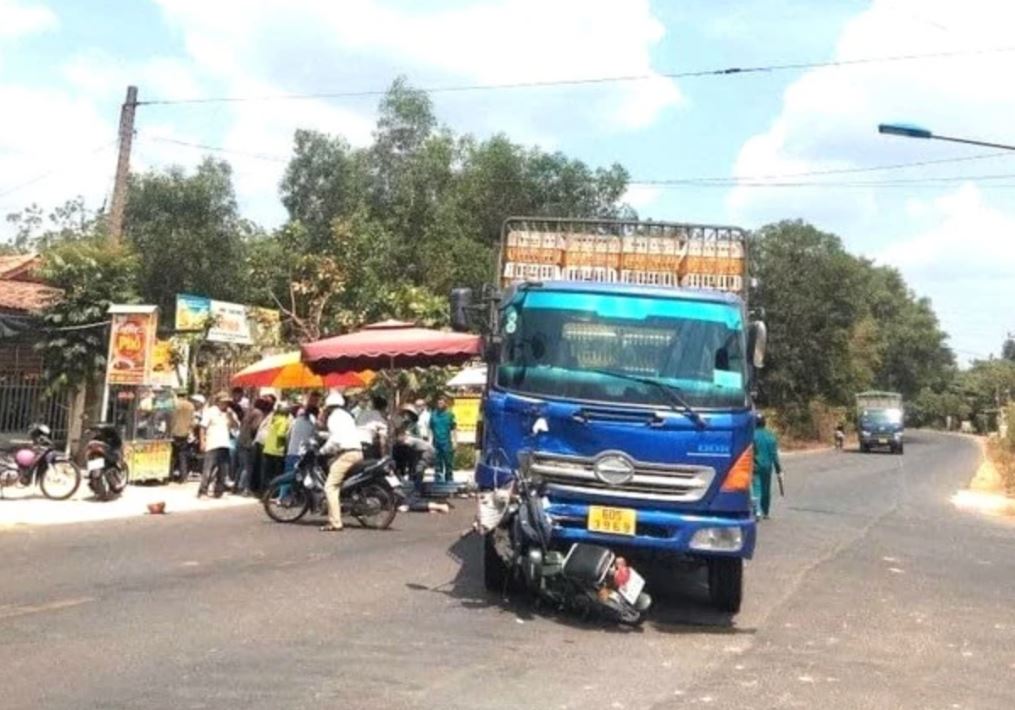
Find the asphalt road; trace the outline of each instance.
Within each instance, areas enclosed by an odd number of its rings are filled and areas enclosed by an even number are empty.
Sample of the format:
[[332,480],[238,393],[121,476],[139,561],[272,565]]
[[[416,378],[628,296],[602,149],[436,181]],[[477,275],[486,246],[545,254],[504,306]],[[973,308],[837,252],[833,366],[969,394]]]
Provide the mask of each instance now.
[[457,537],[472,515],[468,500],[450,516],[405,514],[388,533],[355,530],[325,536],[313,526],[278,526],[251,508],[0,533],[0,707],[13,708],[481,708],[661,708],[697,706],[724,708],[1015,708],[1015,525],[954,510],[947,499],[970,478],[980,455],[974,441],[916,432],[903,457],[827,452],[789,460],[786,498],[776,501],[773,519],[763,523],[757,556],[748,568],[745,610],[732,620],[707,609],[703,579],[685,576],[641,630],[627,630],[546,614],[484,594],[479,574],[477,539]]

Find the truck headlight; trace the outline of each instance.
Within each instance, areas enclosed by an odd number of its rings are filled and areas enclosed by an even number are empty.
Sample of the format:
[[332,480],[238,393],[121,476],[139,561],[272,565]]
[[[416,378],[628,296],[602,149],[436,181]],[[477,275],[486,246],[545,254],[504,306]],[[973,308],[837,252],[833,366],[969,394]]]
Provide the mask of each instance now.
[[893,435],[896,440],[900,440],[901,439],[903,435],[902,432],[895,432],[894,435]]
[[689,547],[694,550],[705,551],[717,551],[732,552],[739,551],[743,545],[743,534],[740,527],[709,527],[697,530],[690,541]]
[[869,437],[871,432],[864,430],[861,431],[861,436],[865,437]]

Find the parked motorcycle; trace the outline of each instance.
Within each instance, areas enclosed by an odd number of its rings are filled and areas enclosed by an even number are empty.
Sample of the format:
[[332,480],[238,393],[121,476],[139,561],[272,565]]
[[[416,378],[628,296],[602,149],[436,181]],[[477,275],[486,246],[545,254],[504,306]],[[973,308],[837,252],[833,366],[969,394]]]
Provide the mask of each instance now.
[[[402,489],[402,481],[397,475],[393,461],[387,458],[365,459],[353,466],[344,479],[341,488],[341,500],[342,512],[353,516],[362,525],[368,528],[387,529],[397,515]],[[263,503],[266,514],[276,522],[293,523],[299,520],[309,511],[327,516],[327,503],[324,491],[324,484],[327,477],[327,463],[319,453],[320,443],[315,440],[305,444],[294,471],[277,477],[270,481],[263,496]]]
[[542,482],[530,470],[530,455],[523,453],[519,456],[519,468],[510,488],[488,493],[480,497],[477,529],[484,534],[484,581],[488,590],[503,593],[511,589],[525,589],[539,600],[550,602],[558,608],[585,616],[596,614],[620,623],[638,625],[652,604],[651,596],[644,592],[645,580],[622,558],[604,546],[576,542],[563,551],[551,542],[552,522],[545,508]]
[[94,426],[90,433],[90,437],[85,449],[85,456],[89,487],[99,501],[108,501],[120,495],[126,487],[129,479],[129,469],[123,457],[123,440],[116,426],[108,423],[101,423]]
[[71,459],[54,448],[51,429],[45,424],[36,424],[29,429],[30,445],[20,448],[12,456],[4,456],[0,462],[0,496],[3,489],[10,486],[26,487],[36,482],[46,497],[55,500],[64,500],[70,498],[78,489],[81,479],[81,472]]

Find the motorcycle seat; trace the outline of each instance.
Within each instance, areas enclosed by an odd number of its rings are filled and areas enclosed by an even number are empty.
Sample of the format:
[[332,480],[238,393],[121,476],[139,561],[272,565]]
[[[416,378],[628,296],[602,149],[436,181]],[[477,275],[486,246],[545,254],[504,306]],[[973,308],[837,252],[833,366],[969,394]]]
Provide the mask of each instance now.
[[347,478],[365,473],[371,473],[386,466],[390,459],[385,457],[378,459],[364,459],[353,465],[346,475]]

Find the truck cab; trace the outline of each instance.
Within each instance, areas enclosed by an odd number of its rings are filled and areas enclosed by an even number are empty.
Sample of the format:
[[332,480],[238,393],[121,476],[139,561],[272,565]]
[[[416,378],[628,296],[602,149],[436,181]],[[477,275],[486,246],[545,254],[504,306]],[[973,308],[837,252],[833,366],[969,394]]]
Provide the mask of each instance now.
[[[735,614],[742,600],[743,562],[754,554],[756,527],[750,495],[755,417],[749,389],[754,365],[759,363],[765,340],[748,323],[746,306],[739,294],[715,290],[640,285],[610,281],[546,280],[510,283],[495,300],[487,353],[491,371],[484,399],[480,457],[475,476],[481,490],[509,485],[521,451],[530,454],[531,472],[543,482],[555,543],[592,542],[615,548],[634,558],[646,557],[708,566],[711,599],[718,608]],[[485,555],[485,564],[497,564],[496,556]]]
[[857,427],[860,451],[865,454],[879,448],[898,454],[904,454],[904,412],[901,395],[897,393],[872,391],[858,394],[856,398],[857,406]]

